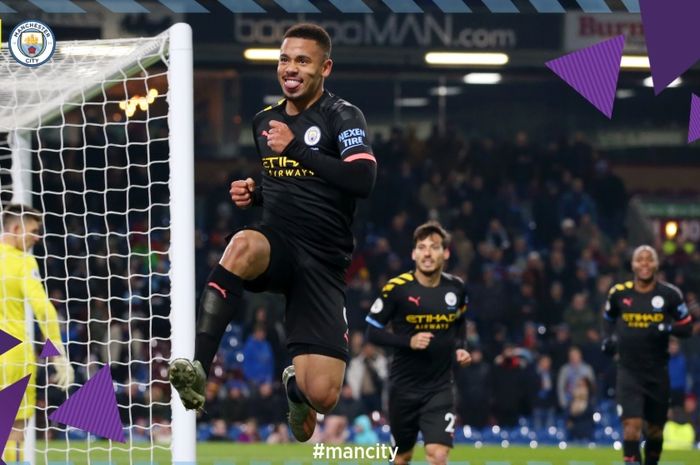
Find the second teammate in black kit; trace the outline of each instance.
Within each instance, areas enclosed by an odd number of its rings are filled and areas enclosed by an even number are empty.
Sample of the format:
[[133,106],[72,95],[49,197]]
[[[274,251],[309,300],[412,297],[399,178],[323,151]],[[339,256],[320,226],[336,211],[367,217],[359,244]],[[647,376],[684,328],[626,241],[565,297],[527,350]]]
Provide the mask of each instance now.
[[330,38],[324,28],[311,24],[300,24],[288,29],[281,47],[277,75],[285,99],[255,116],[253,127],[255,143],[263,165],[262,186],[257,186],[253,179],[234,181],[229,192],[238,208],[263,206],[262,222],[237,232],[230,241],[217,267],[212,271],[202,295],[197,323],[194,361],[179,358],[171,363],[170,378],[186,408],[197,409],[203,406],[206,377],[227,325],[242,312],[243,289],[254,292],[271,291],[286,296],[286,331],[293,364],[282,373],[290,408],[289,425],[298,441],[307,441],[313,433],[316,422],[316,412],[327,413],[336,405],[342,385],[348,353],[347,320],[345,314],[345,274],[353,248],[352,225],[356,199],[370,195],[376,177],[376,162],[368,141],[364,116],[358,108],[324,90],[324,79],[330,75],[332,67]]
[[606,334],[602,348],[609,356],[619,352],[616,395],[619,413],[623,423],[623,456],[625,462],[641,464],[640,441],[643,429],[646,436],[644,465],[657,465],[662,451],[664,425],[666,421],[670,395],[668,365],[669,336],[689,337],[692,329],[692,319],[679,289],[656,278],[659,264],[657,252],[651,246],[643,245],[634,250],[632,261],[634,281],[616,284],[610,291],[604,315],[606,322],[604,330]]
[[415,263],[415,271],[402,274],[390,280],[384,287],[381,295],[374,303],[367,318],[369,342],[395,348],[390,374],[389,419],[393,440],[398,450],[394,465],[403,465],[410,462],[419,430],[423,433],[427,460],[432,465],[445,465],[453,442],[456,416],[454,402],[452,369],[456,361],[461,367],[471,363],[471,355],[462,347],[466,327],[464,316],[468,305],[463,282],[458,278],[443,272],[444,265],[449,256],[447,232],[437,223],[429,222],[417,228],[414,234],[414,246],[412,257]]

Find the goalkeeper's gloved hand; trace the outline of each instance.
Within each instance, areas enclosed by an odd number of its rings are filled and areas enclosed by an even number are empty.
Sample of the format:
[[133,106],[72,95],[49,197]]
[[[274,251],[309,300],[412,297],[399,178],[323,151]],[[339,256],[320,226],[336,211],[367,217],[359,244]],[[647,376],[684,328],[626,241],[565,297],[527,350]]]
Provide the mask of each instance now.
[[602,342],[601,347],[602,352],[609,356],[614,356],[617,352],[617,340],[614,336],[610,336],[605,338]]
[[73,382],[74,380],[74,370],[66,356],[62,354],[53,357],[52,362],[55,370],[54,381],[62,390],[66,391]]

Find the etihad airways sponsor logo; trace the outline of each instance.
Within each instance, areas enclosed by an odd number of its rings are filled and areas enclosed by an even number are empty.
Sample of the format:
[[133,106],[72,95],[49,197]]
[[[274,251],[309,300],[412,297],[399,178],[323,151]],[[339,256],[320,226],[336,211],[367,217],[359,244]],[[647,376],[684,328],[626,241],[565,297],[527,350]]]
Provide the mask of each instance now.
[[300,163],[285,156],[275,155],[274,156],[264,157],[262,159],[262,164],[268,175],[272,177],[300,177],[315,176],[315,173],[311,170],[302,167]]
[[623,321],[631,328],[648,328],[652,323],[655,324],[661,323],[665,320],[665,315],[661,313],[624,313],[622,316]]

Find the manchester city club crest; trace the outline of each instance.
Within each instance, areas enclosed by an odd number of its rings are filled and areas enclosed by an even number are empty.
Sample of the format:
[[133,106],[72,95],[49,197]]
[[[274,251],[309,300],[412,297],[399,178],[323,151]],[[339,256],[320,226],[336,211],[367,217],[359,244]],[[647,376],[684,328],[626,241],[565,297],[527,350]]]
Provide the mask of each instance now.
[[311,126],[313,127],[308,128],[304,136],[304,141],[308,146],[312,146],[318,143],[321,137],[320,127],[316,126]]
[[12,56],[20,64],[31,67],[38,66],[50,60],[56,48],[55,36],[51,30],[45,23],[34,20],[29,20],[21,23],[16,26],[11,33],[9,39],[9,48]]
[[457,297],[455,293],[453,292],[448,292],[445,296],[445,303],[449,306],[455,306],[457,302]]
[[663,307],[665,302],[662,296],[656,295],[658,296],[654,296],[651,302],[654,309],[655,310],[659,310]]

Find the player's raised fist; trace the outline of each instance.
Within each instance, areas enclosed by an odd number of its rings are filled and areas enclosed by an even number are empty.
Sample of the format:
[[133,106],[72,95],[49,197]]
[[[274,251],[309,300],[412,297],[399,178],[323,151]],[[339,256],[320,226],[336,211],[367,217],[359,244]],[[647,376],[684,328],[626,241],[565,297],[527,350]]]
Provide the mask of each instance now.
[[269,121],[270,128],[267,132],[267,145],[276,153],[282,153],[289,144],[294,139],[294,135],[290,129],[285,123],[274,120]]
[[456,352],[456,358],[458,363],[460,367],[463,367],[468,365],[472,362],[472,358],[469,352],[463,349],[458,349]]
[[428,332],[421,332],[412,336],[410,342],[410,347],[415,350],[423,350],[427,348],[430,342],[434,335]]
[[237,207],[244,209],[250,207],[252,203],[252,195],[255,188],[255,182],[251,177],[244,180],[237,180],[232,182],[229,191],[232,200]]

